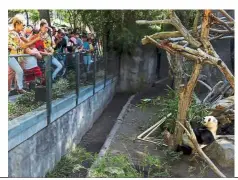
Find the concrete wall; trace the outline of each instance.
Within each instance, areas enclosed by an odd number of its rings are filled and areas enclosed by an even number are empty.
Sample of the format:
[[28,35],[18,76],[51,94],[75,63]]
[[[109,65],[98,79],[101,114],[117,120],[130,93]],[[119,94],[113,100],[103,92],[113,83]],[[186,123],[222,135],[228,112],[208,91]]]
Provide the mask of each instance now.
[[[143,88],[150,86],[153,81],[157,79],[156,69],[157,67],[157,54],[156,47],[151,44],[144,45],[146,46],[140,45],[137,46],[134,53],[130,56],[127,54],[122,54],[121,57],[120,78],[117,90],[120,91],[131,91],[136,92]],[[230,70],[231,70],[230,46],[230,39],[225,39],[223,40],[217,40],[212,42],[215,49],[221,58],[227,65]],[[202,74],[208,75],[207,82],[212,86],[216,84],[220,80],[224,78],[223,75],[217,68],[210,65],[206,65],[203,69]],[[161,55],[160,63],[159,78],[162,79],[168,76],[168,70],[169,66],[166,53],[164,50],[160,49]],[[234,10],[227,10],[227,11],[234,19]],[[221,15],[218,10],[216,16],[220,17]]]
[[113,97],[114,96],[117,79],[115,78],[107,81],[105,89],[103,87],[103,81],[97,83],[95,96],[92,92],[93,90],[91,86],[82,90],[79,96],[79,105],[75,106],[76,95],[72,94],[62,99],[55,101],[52,106],[52,123],[47,126],[46,121],[45,110],[41,109],[36,110],[36,112],[29,113],[24,116],[11,121],[9,125],[9,150],[8,154],[9,162],[8,160],[9,177],[44,177],[47,171],[51,170],[60,159],[64,155],[77,144],[78,144],[83,136],[92,126],[95,121],[101,114]]
[[153,45],[147,45],[143,46],[141,45],[137,47],[136,48],[134,53],[131,57],[127,54],[122,54],[121,58],[120,75],[120,83],[119,81],[117,90],[123,92],[133,92],[137,91],[144,86],[150,85],[156,78],[157,56],[156,47]]

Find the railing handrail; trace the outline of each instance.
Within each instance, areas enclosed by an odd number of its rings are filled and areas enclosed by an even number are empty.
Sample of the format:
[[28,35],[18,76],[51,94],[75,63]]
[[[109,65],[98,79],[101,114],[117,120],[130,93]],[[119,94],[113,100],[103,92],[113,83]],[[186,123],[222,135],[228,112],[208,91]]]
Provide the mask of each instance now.
[[34,55],[26,54],[10,54],[9,57],[30,57]]
[[[78,52],[66,53],[60,53],[56,52],[51,55],[46,55],[43,57],[50,57],[50,59],[46,61],[45,68],[44,66],[44,71],[46,83],[45,87],[46,89],[46,102],[47,120],[47,124],[48,126],[51,122],[52,94],[52,71],[51,67],[52,61],[53,56],[60,55],[67,55],[71,54],[76,55],[76,67],[75,71],[76,71],[75,77],[76,83],[75,89],[77,97],[76,102],[76,106],[78,105],[79,89],[81,84],[80,83],[80,75],[81,77],[80,70],[85,68],[81,68],[81,65],[85,63],[83,57],[83,55],[87,52],[83,52],[79,51]],[[101,61],[102,60],[103,61],[104,69],[104,88],[106,87],[106,83],[108,74],[108,65],[107,60],[108,62],[108,56],[106,56],[104,60],[104,58],[97,58],[96,56],[97,52],[92,53],[93,62]],[[93,72],[93,95],[95,94],[96,90],[95,91],[96,83],[96,70],[97,66],[95,62],[92,69],[94,70],[90,70],[90,73]],[[8,54],[9,57],[31,57],[35,55],[25,54]],[[89,74],[89,70],[86,71],[87,75]]]
[[[80,52],[65,53],[53,53],[52,56],[56,55],[64,55],[79,54],[84,54],[87,52],[82,52],[78,51]],[[10,54],[9,57],[30,57],[35,55],[25,54]],[[50,56],[52,55],[43,55],[46,56]]]

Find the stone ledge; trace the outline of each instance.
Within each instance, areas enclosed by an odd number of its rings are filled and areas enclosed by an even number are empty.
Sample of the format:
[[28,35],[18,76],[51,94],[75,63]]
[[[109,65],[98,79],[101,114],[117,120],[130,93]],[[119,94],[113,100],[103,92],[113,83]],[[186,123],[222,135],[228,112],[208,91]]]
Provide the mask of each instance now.
[[210,145],[204,148],[204,151],[208,156],[210,158],[216,162],[222,167],[234,167],[234,140],[233,142],[232,138],[220,138],[222,139],[218,139]]
[[[46,105],[44,105],[40,107],[31,112],[29,112],[8,122],[8,151],[9,151],[29,138],[47,126],[47,120]],[[69,94],[62,98],[52,101],[52,107],[51,122],[53,122],[63,115],[77,106],[76,103],[76,95],[73,91],[71,94]],[[93,96],[93,87],[91,84],[90,86],[81,88],[80,89],[78,100],[78,105],[80,104],[92,96]],[[96,82],[95,93],[96,93],[103,89],[104,87],[104,80],[99,80],[101,81]],[[106,86],[113,82],[112,79],[106,81]]]

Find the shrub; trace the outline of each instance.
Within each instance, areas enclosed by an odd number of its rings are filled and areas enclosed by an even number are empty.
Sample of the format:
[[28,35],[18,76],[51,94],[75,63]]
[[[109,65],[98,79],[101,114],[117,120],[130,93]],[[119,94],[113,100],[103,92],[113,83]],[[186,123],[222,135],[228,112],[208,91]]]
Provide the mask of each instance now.
[[[165,97],[161,97],[159,96],[155,98],[150,101],[144,102],[142,101],[140,105],[137,106],[143,109],[149,106],[150,105],[157,107],[158,111],[155,114],[156,118],[153,119],[155,119],[151,124],[156,122],[164,117],[170,113],[172,113],[172,115],[168,118],[166,120],[160,127],[162,131],[166,129],[171,133],[173,133],[176,125],[176,122],[178,110],[179,97],[176,91],[175,91],[171,89],[166,90],[168,91],[167,95]],[[190,106],[188,110],[188,120],[192,122],[193,123],[199,123],[199,122],[202,118],[203,117],[208,115],[209,113],[206,106],[202,104],[196,104],[194,97]]]
[[52,95],[53,99],[55,99],[63,96],[69,88],[70,86],[68,80],[66,79],[60,78],[62,79],[59,79],[54,85],[53,83],[52,91]]

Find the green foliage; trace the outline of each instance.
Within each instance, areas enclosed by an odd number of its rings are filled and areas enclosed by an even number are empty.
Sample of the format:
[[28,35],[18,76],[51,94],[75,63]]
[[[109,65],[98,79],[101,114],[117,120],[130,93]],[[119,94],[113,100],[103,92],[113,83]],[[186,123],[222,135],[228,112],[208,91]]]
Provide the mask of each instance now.
[[[192,29],[197,10],[175,10],[176,15],[179,17],[182,23],[188,30],[191,29]],[[199,24],[201,23],[202,13],[200,13],[200,19],[198,20],[201,20],[197,23]]]
[[74,90],[75,90],[76,86],[76,75],[75,71],[70,70],[68,73],[66,78],[69,83],[69,89]]
[[8,18],[14,17],[15,15],[20,13],[24,13],[24,10],[20,9],[9,9],[8,12]]
[[65,92],[69,89],[70,86],[69,83],[67,79],[60,78],[54,85],[53,83],[52,91],[52,95],[53,99],[55,99],[63,96],[64,94],[65,96]]
[[88,168],[83,166],[84,162],[88,162],[91,164],[95,159],[95,155],[92,154],[86,151],[84,148],[80,147],[76,147],[75,149],[70,152],[66,155],[61,158],[61,159],[56,165],[53,170],[47,173],[46,176],[48,178],[66,178],[73,174],[74,173],[79,173],[82,169],[84,170]]
[[[8,103],[8,108],[9,120],[13,120],[12,119],[27,113],[39,107],[44,103],[40,102],[36,102],[35,99],[35,92],[33,91],[29,92],[27,92],[22,95],[18,98],[17,99],[15,103]],[[53,99],[55,99],[63,96],[69,90],[70,86],[70,84],[67,79],[60,79],[53,85],[52,90],[52,95]],[[71,86],[73,86],[72,83]]]
[[[170,173],[164,163],[160,159],[160,157],[156,156],[149,155],[148,153],[140,160],[138,165],[142,168],[138,168],[133,164],[132,159],[129,159],[128,156],[120,154],[115,155],[108,153],[97,162],[96,166],[92,168],[90,173],[90,177],[99,178],[139,178],[144,176],[145,169],[148,173],[148,177],[170,177]],[[83,171],[83,172],[88,171],[89,166],[96,160],[97,156],[98,155],[87,152],[84,148],[78,147],[74,150],[73,150],[66,155],[62,157],[60,161],[56,165],[53,170],[47,173],[46,176],[48,178],[70,178],[74,174],[79,174]],[[85,162],[89,162],[87,163],[91,164],[87,167],[85,167]]]
[[132,54],[135,48],[135,47],[146,34],[152,34],[161,30],[161,25],[154,25],[150,26],[146,25],[137,25],[134,21],[141,19],[149,19],[151,20],[160,18],[164,19],[167,15],[167,11],[163,10],[56,10],[58,14],[63,17],[65,21],[70,23],[74,28],[79,27],[83,24],[83,31],[86,25],[91,29],[93,29],[96,34],[98,38],[103,39],[103,37],[109,37],[107,38],[109,48],[115,50],[119,53],[125,52],[126,53]]
[[[141,177],[141,176],[132,165],[129,160],[127,156],[123,155],[116,155],[108,154],[102,158],[97,165],[93,170],[92,176],[94,177],[98,177],[103,178],[101,177],[107,178],[111,177],[112,178],[132,178]],[[108,172],[108,167],[114,167],[119,168],[124,171],[124,174],[115,174]]]
[[163,151],[167,162],[174,163],[172,162],[177,161],[181,159],[181,155],[184,153],[180,152],[180,153],[170,150],[171,149],[166,149]]
[[8,18],[14,17],[16,14],[25,14],[27,11],[30,20],[34,23],[36,23],[39,19],[39,14],[38,10],[34,9],[23,10],[21,9],[16,9],[12,10],[8,10]]
[[[159,156],[150,155],[147,151],[144,156],[137,162],[139,164],[135,165],[132,160],[133,159],[129,159],[128,156],[122,154],[114,155],[113,155],[109,153],[101,159],[97,165],[93,170],[92,168],[92,177],[109,178],[141,178],[145,176],[145,175],[150,178],[157,177],[170,177],[170,174],[164,162],[163,164]],[[112,169],[116,169],[118,173],[113,173]],[[110,169],[111,171],[108,170]]]
[[27,92],[25,93],[17,99],[15,103],[18,105],[25,104],[23,105],[28,107],[34,104],[35,103],[34,101],[35,95],[34,91],[30,91],[32,92]]
[[153,156],[149,154],[147,154],[142,160],[142,165],[148,169],[147,172],[148,170],[148,176],[149,178],[158,177],[169,177],[169,175],[168,171],[164,171],[164,168],[159,156]]
[[43,103],[34,101],[35,97],[35,94],[32,90],[31,92],[27,92],[18,98],[17,99],[15,103],[8,103],[8,110],[9,120],[13,120],[12,119],[22,115],[35,109],[41,106]]
[[[171,133],[173,133],[176,125],[176,122],[178,110],[179,97],[175,90],[169,89],[167,94],[165,97],[159,97],[155,98],[150,101],[144,102],[143,101],[137,106],[143,109],[149,106],[152,106],[157,107],[158,111],[155,115],[156,117],[152,123],[151,121],[151,125],[153,124],[164,117],[170,113],[172,113],[172,115],[168,118],[167,118],[165,122],[160,126],[161,130],[165,130],[166,129]],[[200,104],[196,104],[194,97],[190,106],[188,110],[188,120],[194,123],[199,123],[199,122],[202,118],[203,117],[208,115],[209,113],[205,105]]]
[[35,23],[39,20],[40,20],[39,11],[37,10],[28,10],[29,14],[29,17],[32,22]]

